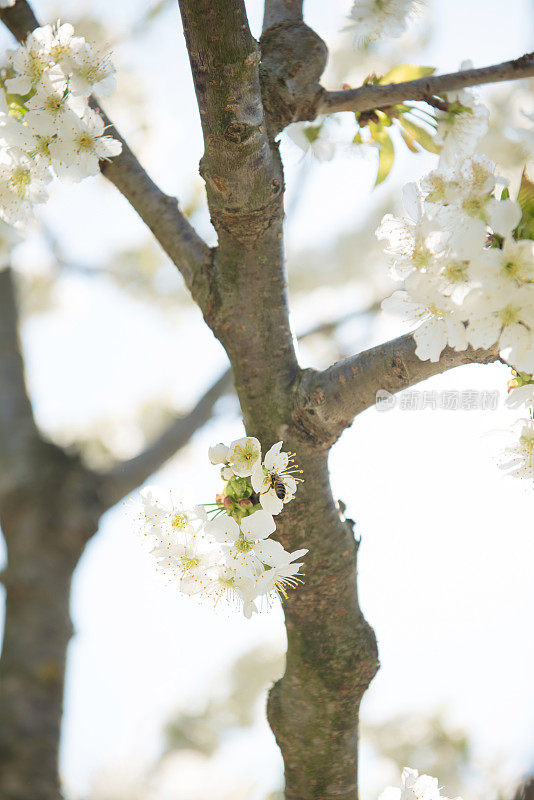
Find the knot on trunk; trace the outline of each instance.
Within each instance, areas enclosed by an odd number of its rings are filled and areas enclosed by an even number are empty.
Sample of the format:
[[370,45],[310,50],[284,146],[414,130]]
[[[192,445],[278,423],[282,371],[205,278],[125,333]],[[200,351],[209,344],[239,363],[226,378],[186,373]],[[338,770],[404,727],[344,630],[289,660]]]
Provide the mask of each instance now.
[[276,219],[280,220],[282,216],[280,200],[280,185],[277,181],[273,181],[270,188],[273,193],[273,200],[260,208],[248,211],[241,211],[237,209],[211,208],[211,222],[219,234],[223,231],[247,249],[252,248],[271,226]]
[[313,119],[317,114],[316,110],[324,91],[320,85],[319,80],[326,65],[328,50],[322,39],[310,28],[302,22],[287,22],[274,25],[266,30],[261,37],[261,53],[260,76],[264,109],[268,121],[269,133],[272,138],[291,123],[303,119]]
[[298,432],[299,436],[311,442],[322,449],[329,450],[339,438],[345,429],[351,425],[352,419],[332,419],[328,411],[327,398],[324,387],[314,380],[318,373],[313,369],[307,369],[302,371],[300,378],[295,387],[293,395],[293,422]]

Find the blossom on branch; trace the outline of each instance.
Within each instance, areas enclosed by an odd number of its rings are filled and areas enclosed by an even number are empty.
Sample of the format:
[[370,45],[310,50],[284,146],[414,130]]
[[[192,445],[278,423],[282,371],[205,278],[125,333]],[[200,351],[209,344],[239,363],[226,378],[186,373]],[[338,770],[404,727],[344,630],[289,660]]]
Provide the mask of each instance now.
[[[0,217],[7,222],[20,227],[31,221],[35,204],[47,202],[48,196],[45,186],[52,178],[52,171],[60,180],[77,181],[98,173],[100,163],[121,153],[121,143],[105,133],[104,123],[100,116],[87,105],[91,92],[108,95],[115,87],[114,68],[107,51],[97,51],[81,37],[75,36],[73,27],[68,24],[36,28],[18,48],[9,54],[8,76],[5,81],[5,90],[0,91]],[[9,93],[10,103],[8,108],[5,92]]]
[[[403,769],[400,788],[396,787],[388,787],[379,795],[379,800],[449,800],[441,795],[439,784],[437,779],[428,775],[420,775],[416,769],[406,768]],[[454,800],[463,800],[459,797]]]
[[354,33],[355,44],[361,46],[380,39],[389,38],[397,38],[405,32],[409,19],[415,15],[424,4],[424,0],[355,0],[350,13],[350,25],[346,27]]
[[295,493],[299,479],[293,477],[296,470],[291,454],[281,451],[282,441],[271,447],[262,462],[260,442],[254,437],[243,437],[227,445],[220,443],[209,448],[209,458],[212,464],[222,465],[221,476],[226,482],[214,503],[188,510],[165,499],[161,491],[149,486],[141,492],[141,506],[137,516],[138,525],[153,546],[151,551],[156,560],[158,569],[179,585],[180,590],[187,595],[209,599],[216,604],[222,601],[240,606],[247,618],[258,611],[257,601],[262,599],[268,606],[276,597],[285,598],[287,590],[302,582],[300,560],[308,551],[304,548],[289,554],[279,542],[269,538],[277,530],[273,514],[278,514]]

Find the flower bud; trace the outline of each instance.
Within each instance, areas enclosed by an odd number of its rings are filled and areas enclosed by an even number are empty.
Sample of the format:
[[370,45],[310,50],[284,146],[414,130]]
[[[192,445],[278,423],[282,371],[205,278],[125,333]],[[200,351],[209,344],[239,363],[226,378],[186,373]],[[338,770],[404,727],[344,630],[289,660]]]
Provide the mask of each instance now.
[[213,465],[220,464],[224,464],[228,459],[228,454],[229,448],[224,443],[219,443],[209,447],[208,456],[210,461]]

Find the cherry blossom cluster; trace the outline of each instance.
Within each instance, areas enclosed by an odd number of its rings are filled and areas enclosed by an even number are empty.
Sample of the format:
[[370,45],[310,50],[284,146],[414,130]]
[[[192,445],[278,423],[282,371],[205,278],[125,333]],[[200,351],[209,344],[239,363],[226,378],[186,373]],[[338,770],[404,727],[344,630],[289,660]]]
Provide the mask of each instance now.
[[516,476],[534,478],[534,423],[532,419],[534,400],[534,240],[521,237],[522,207],[509,196],[506,181],[498,176],[495,165],[486,157],[474,152],[479,139],[487,131],[488,113],[464,90],[449,105],[449,112],[442,112],[438,132],[444,147],[437,168],[417,183],[410,183],[404,189],[403,197],[406,214],[400,218],[387,213],[376,234],[387,242],[386,251],[390,258],[393,278],[404,282],[404,286],[381,304],[385,311],[402,315],[405,321],[415,325],[416,354],[423,360],[438,361],[446,345],[463,352],[468,346],[497,350],[515,372],[509,402],[512,407],[523,405],[530,409],[529,418],[523,420],[519,444],[509,449],[512,459],[506,466]]
[[47,187],[54,174],[63,181],[78,181],[98,173],[100,161],[109,159],[121,153],[121,143],[105,133],[104,121],[89,105],[89,95],[108,96],[115,88],[114,68],[107,51],[98,49],[79,36],[75,36],[71,24],[40,27],[30,33],[24,43],[8,54],[7,76],[3,81],[4,91],[0,91],[0,216],[5,222],[17,226],[26,225],[33,217],[34,205],[48,200]]
[[354,0],[353,6],[350,13],[350,30],[354,30],[355,43],[360,46],[384,38],[397,38],[405,32],[409,19],[415,15],[424,4],[424,0]]
[[[387,787],[380,795],[379,800],[449,800],[441,794],[439,784],[437,779],[428,775],[420,775],[416,769],[404,768],[401,778],[401,787]],[[462,800],[459,797],[454,800]]]
[[246,437],[235,441],[229,446],[218,444],[209,449],[211,464],[220,465],[224,486],[213,503],[189,509],[164,501],[162,492],[150,486],[141,492],[142,508],[139,517],[141,528],[153,545],[152,552],[160,570],[173,580],[179,581],[180,590],[188,595],[211,599],[215,603],[224,600],[242,607],[245,617],[250,618],[258,609],[257,602],[263,600],[267,607],[275,597],[285,598],[287,590],[302,581],[299,571],[303,563],[297,561],[309,551],[302,549],[288,553],[281,544],[270,537],[276,530],[275,517],[295,495],[301,472],[293,462],[292,454],[282,451],[282,441],[271,447],[262,459],[260,442],[255,437]]

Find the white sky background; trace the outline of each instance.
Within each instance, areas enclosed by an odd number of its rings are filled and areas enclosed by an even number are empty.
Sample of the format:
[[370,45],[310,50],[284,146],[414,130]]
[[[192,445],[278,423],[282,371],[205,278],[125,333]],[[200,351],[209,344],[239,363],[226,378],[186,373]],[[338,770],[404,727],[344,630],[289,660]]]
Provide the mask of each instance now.
[[[502,476],[494,463],[501,441],[487,432],[510,424],[515,414],[500,407],[498,411],[367,411],[343,437],[331,454],[332,481],[362,537],[359,566],[361,605],[378,636],[382,667],[363,703],[363,718],[382,721],[401,711],[425,712],[439,707],[471,733],[480,760],[499,763],[511,779],[534,767],[534,694],[532,489]],[[282,614],[277,610],[248,622],[232,615],[215,615],[162,586],[121,505],[105,517],[99,534],[90,544],[74,579],[72,610],[76,633],[70,652],[62,765],[67,784],[82,794],[100,769],[121,763],[141,768],[158,753],[160,726],[174,708],[196,708],[223,683],[226,666],[257,641],[283,645]],[[30,385],[38,419],[47,431],[117,417],[152,396],[168,396],[185,407],[210,383],[225,363],[221,350],[195,311],[179,310],[179,320],[126,299],[107,282],[75,277],[63,280],[60,311],[31,319],[24,332]],[[160,119],[158,130],[143,145],[134,110],[115,119],[124,135],[139,145],[143,162],[165,191],[187,198],[202,148],[195,102],[176,9],[159,19],[149,34],[119,48],[122,58],[143,72],[143,108]],[[532,49],[533,15],[529,1],[433,0],[433,37],[416,61],[453,71],[466,56],[479,65],[505,60]],[[144,228],[113,188],[98,179],[72,189],[58,185],[44,214],[70,257],[98,266],[115,249],[145,240]],[[341,155],[335,162],[314,166],[294,218],[288,222],[288,246],[322,245],[360,220],[374,179],[373,160]],[[157,479],[195,501],[209,501],[217,482],[217,472],[204,456],[211,441],[230,440],[242,430],[234,408],[230,404]],[[265,726],[254,735],[230,742],[216,769],[220,784],[243,774],[258,785],[258,795],[278,785],[279,755]],[[501,366],[463,368],[434,379],[418,389],[498,389],[503,399],[509,372]],[[307,21],[330,43],[335,42],[351,2],[307,0]],[[88,2],[95,14],[126,30],[148,4],[139,0]],[[400,158],[390,179],[399,185],[432,166],[430,157]],[[43,20],[79,12],[80,2],[63,0],[61,5],[38,1],[35,8]],[[372,761],[363,761],[361,781],[369,794],[391,777],[375,774]],[[284,148],[290,194],[300,171],[299,156],[290,147]],[[182,771],[168,800],[195,800]],[[381,341],[401,331],[383,320],[372,334]],[[262,3],[250,0],[251,21],[257,33]],[[38,251],[29,243],[19,256],[21,267]]]

